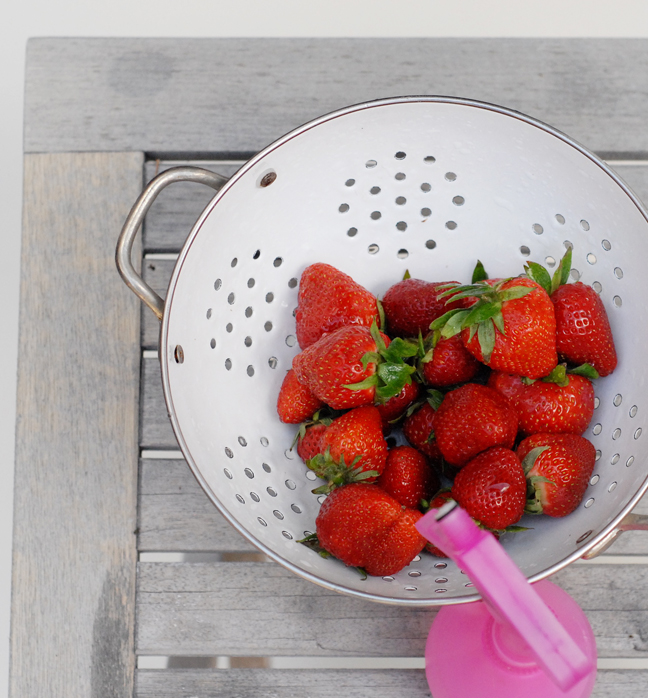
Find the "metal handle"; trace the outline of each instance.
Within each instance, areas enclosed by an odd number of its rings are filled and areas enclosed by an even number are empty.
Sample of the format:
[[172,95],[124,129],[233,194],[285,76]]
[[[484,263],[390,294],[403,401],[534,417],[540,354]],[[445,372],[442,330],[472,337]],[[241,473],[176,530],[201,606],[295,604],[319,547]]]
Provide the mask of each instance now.
[[116,262],[118,270],[127,286],[152,310],[160,321],[163,317],[164,307],[164,301],[142,278],[132,264],[131,256],[134,240],[146,214],[161,191],[169,185],[176,182],[186,181],[204,184],[218,191],[224,185],[228,178],[202,168],[187,166],[178,166],[170,169],[156,176],[146,187],[133,206],[125,222],[119,237],[116,250]]
[[582,558],[586,560],[593,559],[610,547],[614,542],[624,531],[637,530],[644,530],[648,531],[648,515],[643,515],[628,513],[625,517],[614,530],[613,530],[597,544],[590,549]]

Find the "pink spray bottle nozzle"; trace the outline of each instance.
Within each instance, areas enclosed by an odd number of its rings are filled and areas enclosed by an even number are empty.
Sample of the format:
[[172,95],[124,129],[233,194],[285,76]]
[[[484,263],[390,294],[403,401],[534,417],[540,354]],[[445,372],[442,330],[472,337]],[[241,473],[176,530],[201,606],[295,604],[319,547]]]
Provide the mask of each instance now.
[[[480,605],[484,626],[479,632],[473,648],[483,665],[475,660],[471,664],[473,671],[479,666],[499,684],[492,694],[499,697],[524,695],[528,698],[538,695],[547,698],[554,696],[584,697],[590,695],[596,672],[596,648],[591,628],[582,611],[566,593],[547,582],[531,585],[494,536],[476,525],[468,514],[451,500],[439,509],[431,510],[417,522],[416,526],[420,533],[457,563],[468,576],[485,603]],[[461,691],[446,693],[437,676],[437,687],[432,686],[431,673],[449,672],[448,663],[458,659],[451,654],[445,657],[437,656],[449,651],[452,635],[457,634],[457,647],[466,647],[465,634],[472,631],[466,626],[467,620],[448,622],[448,614],[454,613],[457,617],[474,615],[478,611],[466,609],[476,603],[442,607],[435,621],[427,644],[432,656],[426,650],[426,670],[435,697],[454,696],[469,698],[473,695],[465,685]],[[474,694],[484,698],[491,695],[482,677]],[[463,654],[460,658],[464,666],[463,677],[457,680],[470,682],[465,670],[466,658]],[[438,620],[444,625],[441,638],[433,642],[433,635],[439,635]],[[573,623],[577,615],[580,629],[564,627]],[[512,682],[509,694],[502,682]],[[456,688],[456,677],[453,681],[453,692]],[[545,677],[551,679],[544,685]]]

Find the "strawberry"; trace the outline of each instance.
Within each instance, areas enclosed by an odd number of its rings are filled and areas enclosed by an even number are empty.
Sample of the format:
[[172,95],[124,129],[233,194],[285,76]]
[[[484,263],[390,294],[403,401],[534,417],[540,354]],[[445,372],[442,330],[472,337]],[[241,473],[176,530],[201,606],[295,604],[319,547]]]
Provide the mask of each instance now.
[[419,511],[404,508],[394,499],[375,484],[355,483],[335,489],[323,502],[316,520],[317,537],[322,548],[348,565],[363,568],[369,575],[382,576],[395,574],[411,562],[414,557],[422,551],[426,541],[413,526],[423,514]]
[[617,365],[617,355],[608,317],[603,302],[593,288],[580,282],[560,286],[551,296],[555,311],[558,353],[562,359],[574,364],[588,363],[594,367],[600,376],[606,376],[613,372]]
[[457,282],[434,283],[412,278],[407,275],[403,280],[391,286],[385,294],[382,301],[386,322],[390,336],[415,337],[420,333],[427,334],[431,323],[451,308],[462,307],[460,303],[454,302],[446,306],[446,299],[440,297],[440,293],[445,289],[448,283],[457,284]]
[[456,335],[447,339],[440,338],[440,333],[434,332],[435,337],[431,340],[426,339],[426,344],[432,345],[419,362],[419,370],[425,384],[434,387],[446,387],[466,382],[474,378],[480,369],[480,364],[474,356],[466,349],[460,336]]
[[475,519],[487,528],[500,531],[518,522],[524,513],[526,498],[526,480],[524,470],[516,453],[510,449],[496,446],[481,453],[467,463],[459,472],[454,481],[451,492],[452,498]]
[[328,426],[322,423],[315,423],[305,427],[302,434],[298,434],[297,447],[297,452],[301,459],[305,462],[324,452],[322,445],[322,437]]
[[593,288],[581,282],[568,283],[571,267],[572,249],[569,247],[552,276],[542,265],[532,262],[525,264],[526,275],[544,287],[549,295],[554,306],[556,325],[556,346],[560,359],[576,365],[587,364],[593,366],[600,376],[606,376],[613,372],[617,364],[617,356],[608,316],[602,301]]
[[513,447],[518,427],[517,413],[507,399],[502,394],[490,387],[472,383],[468,383],[449,392],[437,410],[434,421],[434,428],[437,444],[445,460],[456,467],[462,467],[479,453],[494,446]]
[[403,359],[414,355],[418,350],[416,346],[398,338],[392,342],[377,329],[374,322],[371,327],[348,325],[326,334],[295,357],[292,365],[299,381],[310,389],[320,400],[334,409],[347,409],[386,400],[400,392],[405,384],[411,382],[411,374],[416,370]]
[[427,400],[408,416],[403,423],[402,431],[405,437],[410,444],[435,462],[440,462],[442,457],[435,438],[435,418],[436,410],[440,401]]
[[556,326],[553,305],[546,291],[537,283],[526,277],[509,279],[485,280],[465,286],[457,286],[444,292],[453,300],[472,299],[472,304],[469,308],[452,310],[433,322],[430,328],[440,330],[444,339],[460,333],[465,346],[478,360],[499,371],[535,378],[546,376],[557,365],[556,340]]
[[[439,509],[450,500],[452,500],[452,495],[450,490],[445,490],[440,492],[430,501],[428,509]],[[424,549],[437,557],[445,558],[449,557],[445,553],[429,541],[428,541]]]
[[320,478],[327,480],[327,484],[315,489],[315,493],[327,493],[340,485],[362,480],[372,482],[383,472],[387,458],[387,444],[383,436],[380,413],[375,406],[363,406],[349,411],[332,421],[322,434],[318,446],[321,451],[307,462],[308,467]]
[[594,447],[587,439],[575,434],[535,434],[523,440],[519,445],[516,452],[523,464],[528,482],[529,493],[525,511],[532,514],[544,514],[554,517],[566,516],[577,508],[582,500],[595,464],[596,452]]
[[282,383],[279,394],[277,404],[277,410],[280,420],[285,423],[298,424],[311,418],[313,415],[323,404],[308,388],[300,383],[293,369],[289,369]]
[[560,364],[547,378],[535,381],[529,384],[519,376],[494,372],[489,376],[488,385],[506,396],[518,414],[520,431],[525,435],[542,432],[549,433],[566,433],[583,434],[591,421],[594,410],[594,390],[591,382],[585,376],[567,373],[564,365]]
[[300,347],[304,349],[313,344],[325,333],[330,332],[347,325],[369,326],[380,316],[377,301],[374,295],[357,283],[349,276],[330,265],[322,263],[316,263],[307,267],[301,275],[298,297],[298,306],[295,314],[297,339]]
[[418,382],[412,382],[404,385],[400,393],[390,398],[382,404],[377,404],[376,406],[381,416],[384,433],[389,433],[393,423],[399,420],[405,413],[409,407],[418,397],[420,393],[420,388]]
[[423,454],[411,446],[401,445],[389,450],[385,467],[376,483],[384,490],[398,501],[403,506],[414,509],[418,508],[421,504],[421,500],[428,500],[432,494],[438,490],[440,485],[438,477]]

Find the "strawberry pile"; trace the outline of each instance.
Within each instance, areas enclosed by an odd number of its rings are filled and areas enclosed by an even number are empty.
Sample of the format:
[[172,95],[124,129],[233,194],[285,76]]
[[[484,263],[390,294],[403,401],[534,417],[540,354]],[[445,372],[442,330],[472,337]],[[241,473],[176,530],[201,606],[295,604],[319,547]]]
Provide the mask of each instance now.
[[618,361],[603,301],[589,285],[569,281],[572,254],[569,249],[553,274],[531,261],[517,277],[491,279],[478,261],[470,283],[426,281],[406,276],[386,292],[381,300],[344,273],[325,263],[311,264],[302,274],[295,320],[299,349],[281,387],[276,407],[281,422],[299,425],[294,444],[301,459],[323,481],[313,492],[326,495],[316,520],[316,532],[301,542],[374,576],[394,575],[424,550],[442,557],[444,553],[425,541],[413,526],[425,511],[454,498],[480,525],[497,535],[525,529],[518,524],[525,513],[562,517],[576,510],[583,497],[595,463],[595,447],[583,436],[595,411],[593,380],[613,372]]

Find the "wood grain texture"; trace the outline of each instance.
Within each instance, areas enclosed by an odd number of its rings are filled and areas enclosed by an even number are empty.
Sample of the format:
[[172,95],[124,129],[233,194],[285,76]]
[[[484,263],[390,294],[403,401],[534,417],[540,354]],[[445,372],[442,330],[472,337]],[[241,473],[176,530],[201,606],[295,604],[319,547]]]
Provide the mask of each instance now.
[[159,359],[155,358],[142,358],[140,398],[141,407],[140,430],[139,438],[141,449],[164,450],[179,450],[179,446],[175,437],[168,415],[164,399]]
[[[298,577],[274,563],[242,563],[139,563],[137,606],[138,616],[137,651],[141,654],[163,655],[324,656],[422,656],[434,610],[381,605],[328,591]],[[597,639],[599,657],[645,657],[648,650],[648,599],[644,593],[648,580],[648,568],[642,565],[572,565],[551,578],[574,597],[587,614]]]
[[255,152],[293,128],[331,110],[376,98],[422,94],[453,95],[502,104],[548,122],[596,152],[648,153],[648,137],[643,118],[648,106],[648,42],[644,39],[467,39],[463,38],[379,39],[69,39],[44,38],[30,40],[27,53],[25,149],[29,152],[92,150],[140,150],[155,152],[239,154]]
[[[431,698],[424,671],[415,669],[358,671],[354,670],[292,670],[281,672],[274,670],[190,670],[138,671],[135,695],[139,698],[253,698],[337,698],[375,698],[379,696],[406,696],[410,698]],[[648,694],[648,678],[645,671],[598,671],[592,698],[639,698]]]
[[115,241],[128,211],[142,184],[142,157],[141,153],[28,155],[25,161],[17,415],[11,659],[11,696],[124,697],[131,695],[134,668],[133,641],[136,546],[134,534],[136,507],[139,328],[138,302],[119,279],[114,262]]
[[151,460],[143,459],[140,463],[138,546],[139,551],[190,552],[212,551],[217,552],[250,552],[258,550],[228,523],[209,499],[196,480],[184,460]]

